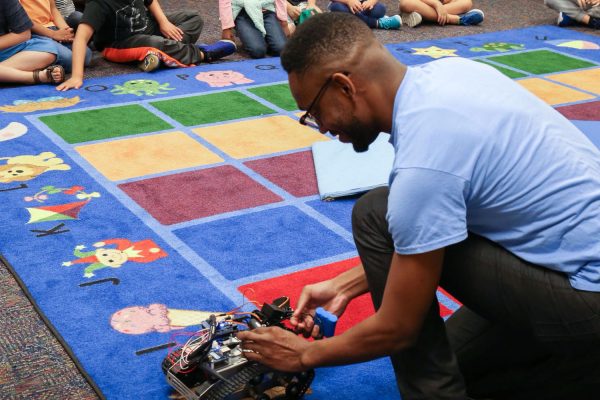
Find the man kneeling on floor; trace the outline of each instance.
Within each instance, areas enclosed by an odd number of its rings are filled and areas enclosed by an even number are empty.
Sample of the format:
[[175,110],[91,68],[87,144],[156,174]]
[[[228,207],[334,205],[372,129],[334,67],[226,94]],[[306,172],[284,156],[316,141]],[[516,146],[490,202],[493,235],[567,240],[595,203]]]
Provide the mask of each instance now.
[[56,88],[62,91],[81,87],[83,82],[85,49],[92,36],[94,45],[108,61],[125,62],[139,61],[140,69],[149,72],[158,68],[162,61],[165,65],[183,67],[216,60],[234,53],[236,49],[235,42],[223,40],[211,45],[195,45],[203,28],[203,21],[197,13],[188,11],[181,11],[165,14],[157,0],[88,0],[73,43],[73,58],[72,77]]
[[[328,132],[364,152],[381,132],[388,132],[396,153],[388,188],[375,189],[358,200],[353,211],[353,236],[363,264],[330,280],[304,287],[291,322],[300,332],[316,334],[312,316],[319,305],[339,316],[352,298],[370,291],[377,313],[338,336],[311,342],[280,328],[262,328],[238,334],[248,358],[283,371],[298,371],[320,366],[348,364],[390,355],[403,399],[592,399],[600,392],[600,152],[574,125],[538,98],[488,65],[460,58],[447,58],[408,68],[395,59],[362,21],[345,12],[316,15],[298,27],[282,53],[282,64],[288,74],[291,91],[300,109],[307,110],[300,123],[312,118],[322,133]],[[441,319],[435,293],[439,284],[464,304],[446,323]]]

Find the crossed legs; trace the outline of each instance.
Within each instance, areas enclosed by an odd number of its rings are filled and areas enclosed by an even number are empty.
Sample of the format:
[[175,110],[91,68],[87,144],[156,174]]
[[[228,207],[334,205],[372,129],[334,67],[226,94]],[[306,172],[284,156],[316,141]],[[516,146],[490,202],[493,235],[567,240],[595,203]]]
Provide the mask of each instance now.
[[[5,60],[0,63],[0,82],[20,83],[31,84],[35,83],[33,71],[45,68],[54,62],[56,58],[55,54],[33,51],[22,51]],[[61,71],[57,68],[52,71],[52,75],[56,81],[61,78]],[[46,83],[50,81],[45,73],[40,73],[39,77],[41,82]]]

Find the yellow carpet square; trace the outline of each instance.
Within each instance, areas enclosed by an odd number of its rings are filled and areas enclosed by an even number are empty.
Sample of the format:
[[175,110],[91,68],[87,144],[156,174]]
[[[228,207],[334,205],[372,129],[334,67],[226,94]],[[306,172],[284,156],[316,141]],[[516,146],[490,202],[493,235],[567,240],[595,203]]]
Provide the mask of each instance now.
[[174,170],[215,163],[222,162],[222,158],[212,152],[189,136],[181,132],[166,133],[79,146],[75,148],[85,159],[110,180],[116,181]]
[[538,78],[532,78],[530,79],[526,79],[518,80],[517,82],[541,99],[550,105],[554,105],[590,99],[594,98],[594,96],[572,89],[566,87],[562,85],[554,83]]
[[238,159],[309,147],[315,142],[330,140],[325,136],[313,129],[301,125],[294,119],[284,116],[275,116],[213,126],[193,129],[194,132],[232,157]]
[[559,74],[547,76],[547,78],[584,90],[600,95],[600,68],[593,69]]

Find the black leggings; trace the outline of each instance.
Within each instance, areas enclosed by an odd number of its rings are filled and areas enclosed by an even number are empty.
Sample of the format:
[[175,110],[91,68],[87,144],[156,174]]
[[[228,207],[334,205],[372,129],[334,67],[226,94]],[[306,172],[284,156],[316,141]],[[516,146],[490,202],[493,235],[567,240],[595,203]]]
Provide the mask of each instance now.
[[[573,289],[565,275],[524,261],[491,241],[471,233],[467,240],[446,248],[440,285],[464,305],[445,322],[440,316],[437,300],[433,303],[423,325],[419,338],[414,346],[391,357],[403,400],[484,398],[489,399],[593,399],[600,395],[600,293]],[[358,251],[365,269],[375,309],[380,306],[394,248],[386,219],[388,188],[380,188],[367,193],[356,204],[353,211],[353,232]]]

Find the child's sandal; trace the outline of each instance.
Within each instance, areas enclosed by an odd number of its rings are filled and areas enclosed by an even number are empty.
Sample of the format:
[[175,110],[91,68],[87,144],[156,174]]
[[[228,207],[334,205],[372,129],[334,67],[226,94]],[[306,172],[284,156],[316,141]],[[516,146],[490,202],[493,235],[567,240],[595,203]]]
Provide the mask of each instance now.
[[[46,83],[59,84],[65,81],[65,72],[64,68],[60,65],[51,65],[43,69],[33,71],[33,79],[36,84],[43,83],[40,78],[40,73],[45,73],[48,80]],[[60,73],[59,77],[57,78],[54,77],[53,73],[57,68]]]

